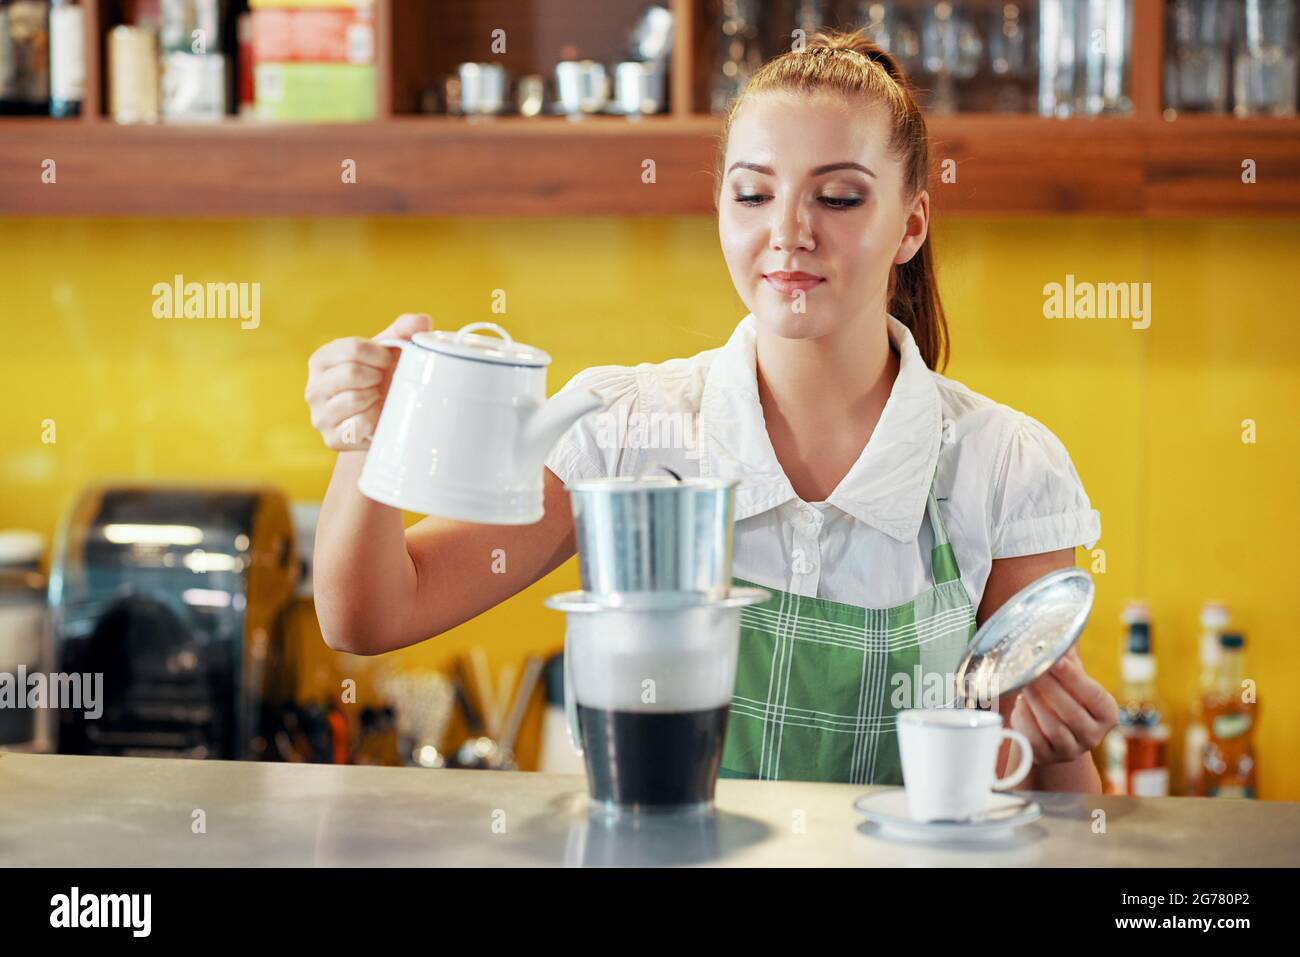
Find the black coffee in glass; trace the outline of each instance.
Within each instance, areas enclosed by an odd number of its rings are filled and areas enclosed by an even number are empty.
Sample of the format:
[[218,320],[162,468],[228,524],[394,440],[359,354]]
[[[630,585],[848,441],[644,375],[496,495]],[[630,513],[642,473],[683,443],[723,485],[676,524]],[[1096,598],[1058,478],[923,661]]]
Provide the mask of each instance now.
[[671,712],[611,710],[586,707],[578,703],[577,712],[591,796],[596,801],[620,805],[669,810],[679,807],[706,805],[712,802],[723,749],[729,705],[697,711]]

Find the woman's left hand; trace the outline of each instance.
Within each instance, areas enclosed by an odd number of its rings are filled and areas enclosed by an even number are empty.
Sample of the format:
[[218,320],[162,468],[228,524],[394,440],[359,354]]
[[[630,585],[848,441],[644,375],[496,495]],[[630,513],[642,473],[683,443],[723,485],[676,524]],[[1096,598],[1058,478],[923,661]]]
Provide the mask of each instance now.
[[1094,749],[1118,720],[1119,709],[1116,700],[1094,679],[1086,674],[1076,646],[1047,673],[1020,691],[1011,714],[1010,725],[1030,740],[1036,765],[1069,762]]

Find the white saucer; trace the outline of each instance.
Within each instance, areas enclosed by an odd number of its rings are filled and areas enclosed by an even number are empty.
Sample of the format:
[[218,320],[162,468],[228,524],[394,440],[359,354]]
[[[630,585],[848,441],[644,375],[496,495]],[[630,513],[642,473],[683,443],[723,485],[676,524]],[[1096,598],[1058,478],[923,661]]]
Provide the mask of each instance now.
[[1034,801],[1009,793],[991,793],[985,812],[980,817],[965,821],[918,821],[911,816],[904,787],[899,787],[866,795],[854,802],[854,808],[879,827],[883,835],[915,840],[994,840],[1010,836],[1016,828],[1036,820],[1042,815],[1041,807]]

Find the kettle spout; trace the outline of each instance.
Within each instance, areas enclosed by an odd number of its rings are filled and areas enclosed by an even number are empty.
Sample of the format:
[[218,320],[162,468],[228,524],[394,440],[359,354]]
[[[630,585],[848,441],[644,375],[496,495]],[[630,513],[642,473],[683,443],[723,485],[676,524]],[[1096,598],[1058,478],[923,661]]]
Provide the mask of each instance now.
[[575,389],[557,394],[531,413],[521,433],[519,462],[530,472],[540,471],[550,451],[568,429],[583,416],[607,405],[607,401],[592,389]]

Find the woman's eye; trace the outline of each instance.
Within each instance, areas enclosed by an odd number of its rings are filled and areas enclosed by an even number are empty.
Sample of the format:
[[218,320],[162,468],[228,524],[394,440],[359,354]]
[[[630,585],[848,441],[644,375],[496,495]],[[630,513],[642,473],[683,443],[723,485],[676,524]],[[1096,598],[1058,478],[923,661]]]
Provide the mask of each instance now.
[[[823,196],[818,199],[827,207],[833,209],[850,209],[861,205],[864,200],[860,197],[839,197]],[[736,202],[746,206],[757,206],[771,197],[761,194],[737,194],[733,197]]]

